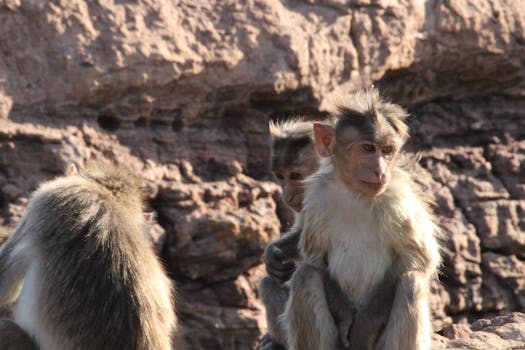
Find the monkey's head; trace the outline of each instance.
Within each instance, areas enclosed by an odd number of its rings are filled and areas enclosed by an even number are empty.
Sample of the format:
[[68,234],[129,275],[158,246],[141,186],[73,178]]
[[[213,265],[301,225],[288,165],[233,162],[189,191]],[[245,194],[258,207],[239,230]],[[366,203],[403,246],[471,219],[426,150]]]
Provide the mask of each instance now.
[[84,165],[77,169],[74,165],[70,166],[67,171],[67,176],[78,175],[90,181],[98,184],[100,189],[104,189],[114,197],[123,207],[132,212],[138,217],[137,213],[143,213],[144,195],[141,186],[141,182],[139,178],[126,167],[115,162],[108,162],[97,160],[87,160]]
[[407,115],[406,111],[397,105],[381,100],[376,88],[351,95],[347,104],[338,107],[338,122],[333,126],[322,123],[314,123],[314,133],[317,152],[323,157],[332,157],[335,166],[342,180],[350,190],[371,198],[380,195],[386,188],[390,180],[392,167],[401,148],[408,138],[408,128],[404,121]]
[[301,212],[304,196],[304,179],[315,172],[319,166],[319,157],[315,149],[312,126],[312,122],[293,120],[282,123],[270,123],[270,130],[272,137],[272,158],[271,165],[272,171],[283,190],[283,198],[287,205],[297,212]]

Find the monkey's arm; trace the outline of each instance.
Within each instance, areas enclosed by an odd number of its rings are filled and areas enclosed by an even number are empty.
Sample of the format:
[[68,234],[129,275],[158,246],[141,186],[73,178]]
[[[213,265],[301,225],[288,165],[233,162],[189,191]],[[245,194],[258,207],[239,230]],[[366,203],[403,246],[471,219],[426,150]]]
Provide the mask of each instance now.
[[0,306],[5,306],[10,304],[15,301],[20,291],[23,279],[28,266],[28,242],[24,242],[22,235],[17,229],[0,249]]
[[291,276],[295,270],[295,263],[292,261],[299,259],[300,256],[298,248],[298,244],[301,232],[301,228],[294,227],[279,239],[270,243],[266,248],[264,255],[265,263],[268,275],[277,281],[281,283],[285,282],[290,279]]
[[440,261],[439,248],[437,241],[434,236],[436,228],[426,212],[415,209],[415,215],[404,223],[404,241],[397,247],[396,252],[398,259],[398,270],[394,274],[396,280],[395,291],[389,319],[376,345],[377,348],[426,350],[430,348],[432,329],[431,318],[428,300],[430,280],[435,274]]
[[429,281],[427,276],[423,273],[419,271],[409,271],[401,275],[397,284],[390,317],[385,328],[376,344],[376,348],[386,348],[398,350],[404,349],[425,350],[430,348],[432,328],[430,313],[428,302],[428,287]]

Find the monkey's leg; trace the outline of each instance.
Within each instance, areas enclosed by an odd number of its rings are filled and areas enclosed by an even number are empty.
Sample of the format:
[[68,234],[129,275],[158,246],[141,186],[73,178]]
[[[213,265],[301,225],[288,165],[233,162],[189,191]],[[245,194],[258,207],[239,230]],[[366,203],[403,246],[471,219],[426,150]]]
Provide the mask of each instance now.
[[21,289],[24,276],[28,266],[28,259],[27,255],[28,251],[28,243],[23,240],[21,233],[20,234],[17,229],[8,240],[0,249],[0,307],[8,305],[15,301]]
[[393,304],[391,313],[387,325],[376,346],[375,349],[409,350],[423,350],[430,349],[432,329],[430,312],[428,302],[428,279],[423,273],[415,271],[411,271],[402,274],[397,285],[395,297]]
[[287,341],[289,350],[334,350],[339,348],[338,330],[329,309],[323,283],[323,275],[321,271],[315,267],[307,264],[301,264],[291,278],[290,289],[290,294],[282,320],[287,330]]
[[10,320],[4,319],[0,319],[0,349],[5,350],[37,350],[37,347],[34,342],[32,338],[20,327],[14,322]]
[[[354,328],[353,326],[356,313],[355,305],[343,291],[338,283],[331,277],[327,268],[320,268],[323,278],[324,289],[329,310],[335,322],[339,332],[339,338],[343,348],[348,348],[350,345],[349,338],[350,330]],[[360,349],[362,348],[355,347],[355,349]]]
[[367,302],[357,311],[350,335],[350,347],[352,350],[356,349],[369,350],[374,349],[375,345],[388,321],[390,316],[393,303],[396,292],[397,282],[396,276],[398,275],[397,268],[397,264],[392,264],[392,266],[385,274],[384,278],[375,287],[368,298]]
[[282,314],[284,311],[289,292],[287,287],[280,285],[271,278],[269,277],[265,277],[260,281],[259,288],[259,292],[266,309],[268,330],[268,334],[266,335],[261,343],[261,350],[284,349],[284,344],[286,344],[285,332],[277,317]]

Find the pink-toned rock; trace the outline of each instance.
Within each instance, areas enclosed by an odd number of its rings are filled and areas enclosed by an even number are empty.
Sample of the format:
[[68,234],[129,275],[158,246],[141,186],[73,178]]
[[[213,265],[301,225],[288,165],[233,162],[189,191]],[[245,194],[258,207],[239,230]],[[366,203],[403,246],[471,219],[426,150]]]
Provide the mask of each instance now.
[[453,324],[442,329],[441,333],[447,338],[452,340],[469,336],[472,332],[472,330],[467,326],[463,324]]
[[433,340],[433,348],[438,349],[521,349],[525,348],[525,315],[521,313],[512,313],[507,315],[496,317],[492,319],[482,319],[477,321],[471,325],[470,329],[464,325],[453,325],[442,330],[443,334],[451,335],[447,337],[451,339],[448,343],[442,338],[435,336]]
[[[433,283],[431,300],[436,330],[453,322],[472,322],[478,317],[525,309],[523,271],[525,256],[525,168],[524,147],[525,127],[525,12],[520,1],[493,0],[419,1],[322,0],[300,1],[256,0],[242,3],[234,0],[197,2],[186,0],[161,4],[154,0],[49,2],[0,0],[0,223],[14,225],[19,221],[31,192],[41,182],[62,173],[68,164],[98,157],[123,163],[141,176],[150,209],[158,213],[158,226],[154,227],[156,246],[179,288],[182,349],[252,349],[265,329],[264,312],[256,293],[257,280],[265,273],[260,260],[264,246],[294,220],[278,198],[281,190],[270,181],[268,120],[306,113],[314,117],[333,111],[336,102],[347,92],[373,82],[385,94],[409,108],[412,138],[406,148],[411,152],[422,151],[422,166],[429,179],[423,179],[436,201],[435,212],[443,232],[443,265],[439,283]],[[473,346],[510,346],[501,335],[481,329],[466,337],[455,339],[456,345]],[[515,321],[502,333],[518,339]]]
[[485,308],[491,308],[497,310],[511,310],[523,308],[525,304],[525,263],[514,256],[503,256],[489,252],[482,254],[482,263],[485,270],[485,274],[493,278],[484,278],[492,283],[485,283],[484,296]]
[[525,183],[523,183],[523,174],[525,174],[525,141],[517,141],[508,145],[492,144],[488,149],[488,156],[494,164],[504,183],[514,197],[520,199],[525,199]]

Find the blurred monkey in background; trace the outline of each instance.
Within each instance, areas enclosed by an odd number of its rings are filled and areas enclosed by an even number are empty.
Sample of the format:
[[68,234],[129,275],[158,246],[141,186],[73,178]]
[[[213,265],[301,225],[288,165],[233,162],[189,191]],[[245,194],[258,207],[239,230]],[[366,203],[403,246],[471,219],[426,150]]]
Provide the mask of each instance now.
[[[302,208],[304,195],[304,179],[316,171],[319,165],[320,158],[316,152],[313,133],[313,122],[299,119],[294,119],[284,122],[270,122],[269,126],[272,139],[271,169],[275,177],[282,188],[284,202],[296,213],[300,212]],[[264,336],[261,342],[260,350],[284,349],[286,339],[283,328],[278,321],[278,317],[284,312],[284,308],[288,295],[288,287],[283,285],[291,276],[295,269],[295,262],[300,258],[298,246],[300,232],[290,232],[267,246],[264,256],[267,270],[269,276],[262,279],[259,286],[259,291],[266,308],[267,316],[268,333]]]
[[[14,232],[0,249],[0,307],[16,301],[13,324],[4,320],[0,327],[19,335],[22,329],[38,347],[45,350],[88,349],[114,349],[167,350],[172,348],[171,339],[176,327],[173,299],[172,284],[144,235],[143,199],[138,178],[121,166],[92,162],[78,171],[75,167],[70,167],[68,174],[43,184],[33,193],[23,217]],[[5,333],[0,335],[3,341],[7,340]]]

